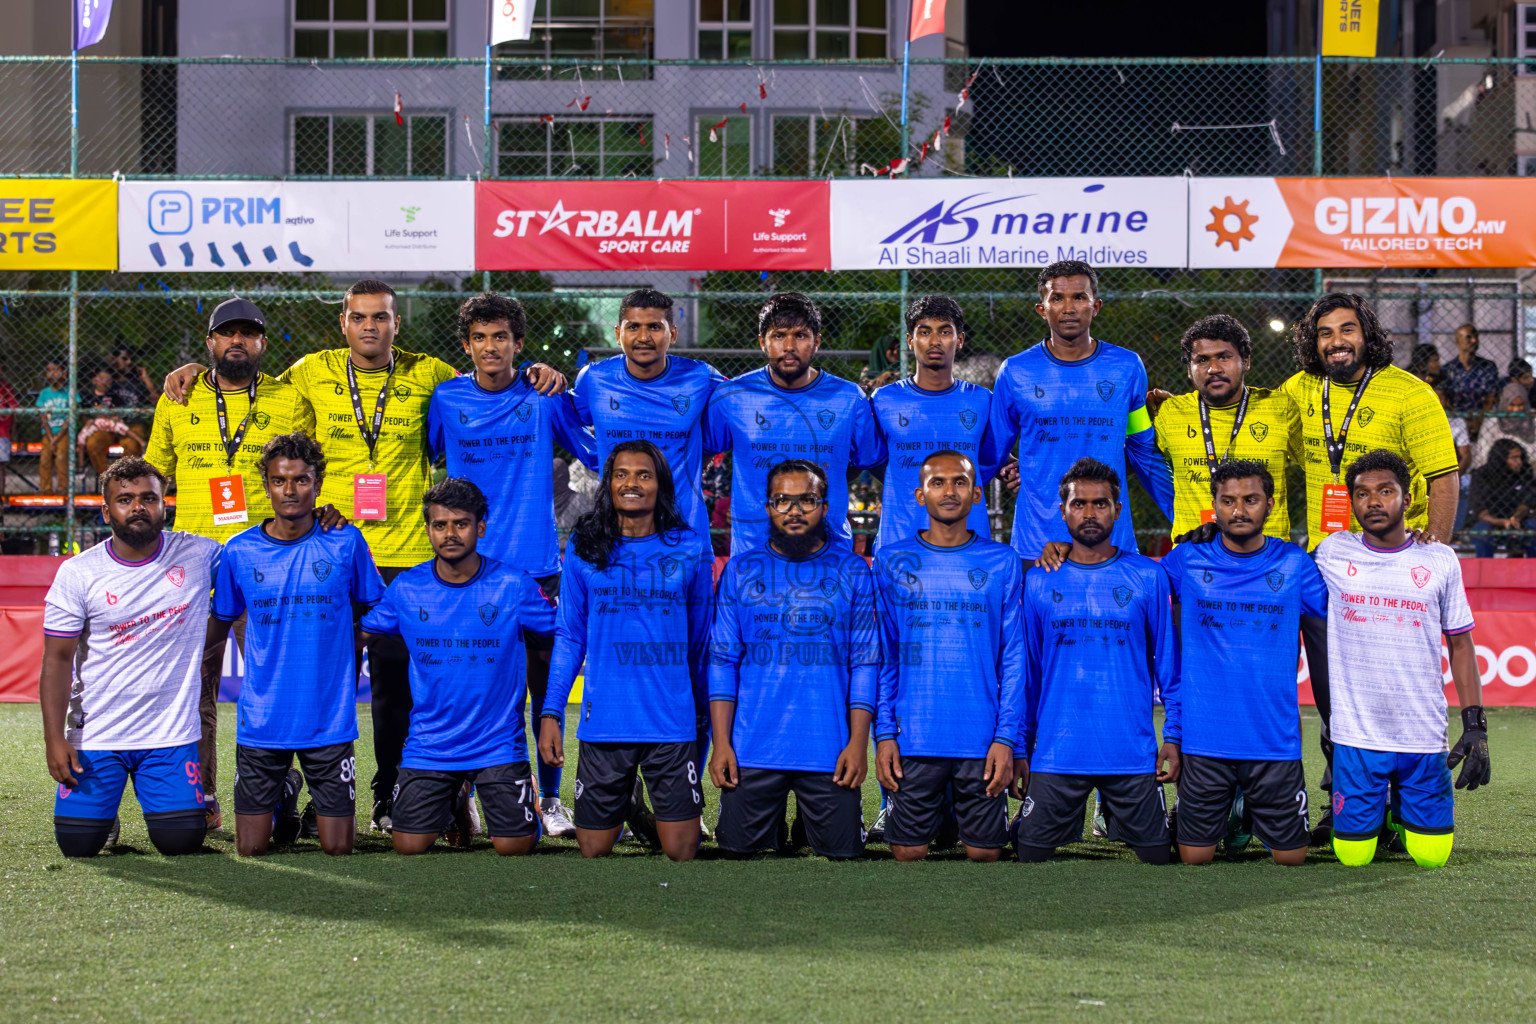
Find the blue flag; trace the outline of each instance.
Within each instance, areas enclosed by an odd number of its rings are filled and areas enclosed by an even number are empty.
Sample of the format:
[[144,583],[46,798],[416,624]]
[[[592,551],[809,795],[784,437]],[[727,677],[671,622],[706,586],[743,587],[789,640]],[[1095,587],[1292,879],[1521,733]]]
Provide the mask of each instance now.
[[111,15],[112,0],[74,0],[77,9],[75,23],[75,49],[81,49],[98,42],[103,38]]

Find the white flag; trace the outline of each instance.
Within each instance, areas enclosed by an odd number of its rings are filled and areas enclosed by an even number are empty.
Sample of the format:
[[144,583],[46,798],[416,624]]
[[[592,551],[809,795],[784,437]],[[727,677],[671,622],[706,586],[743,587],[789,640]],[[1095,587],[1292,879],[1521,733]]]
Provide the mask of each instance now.
[[492,21],[490,41],[492,45],[508,41],[525,41],[530,38],[533,19],[537,0],[490,0]]

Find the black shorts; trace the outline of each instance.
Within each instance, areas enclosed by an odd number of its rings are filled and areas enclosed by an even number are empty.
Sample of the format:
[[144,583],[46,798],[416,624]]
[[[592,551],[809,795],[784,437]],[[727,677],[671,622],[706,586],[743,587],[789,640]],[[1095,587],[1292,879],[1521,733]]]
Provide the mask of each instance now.
[[1272,849],[1291,850],[1309,845],[1308,795],[1301,761],[1240,760],[1184,754],[1177,789],[1177,841],[1186,846],[1214,846],[1225,837],[1236,787],[1242,788],[1246,813],[1252,818],[1254,835]]
[[486,830],[493,837],[520,837],[538,833],[541,827],[537,803],[538,795],[527,760],[475,769],[446,771],[401,767],[394,791],[391,825],[395,831],[411,834],[436,834],[450,829],[458,795],[466,781],[473,785],[484,810]]
[[937,758],[902,756],[900,764],[903,775],[898,781],[900,788],[889,795],[885,839],[892,846],[924,846],[932,843],[938,834],[948,791],[952,792],[954,810],[961,842],[970,847],[990,849],[1001,848],[1007,844],[1007,795],[987,796],[984,758]]
[[815,854],[831,858],[853,858],[863,854],[862,791],[835,785],[831,773],[753,768],[740,768],[737,788],[722,790],[716,840],[721,849],[739,853],[752,853],[775,848],[787,808],[787,794],[794,792],[798,815],[805,824],[807,839]]
[[286,775],[296,755],[317,814],[328,817],[352,817],[355,813],[355,767],[354,744],[350,742],[300,750],[278,750],[237,744],[234,801],[236,815],[265,815],[274,813],[281,804]]
[[620,827],[628,815],[638,772],[643,776],[657,822],[684,821],[701,816],[703,800],[697,756],[698,746],[693,742],[623,744],[580,741],[575,789],[575,825],[580,829],[605,830]]
[[1152,773],[1111,776],[1083,776],[1031,772],[1026,795],[1014,827],[1015,845],[1040,849],[1052,849],[1083,840],[1086,799],[1096,788],[1110,826],[1110,837],[1134,847],[1166,846],[1169,841],[1166,805],[1162,786]]

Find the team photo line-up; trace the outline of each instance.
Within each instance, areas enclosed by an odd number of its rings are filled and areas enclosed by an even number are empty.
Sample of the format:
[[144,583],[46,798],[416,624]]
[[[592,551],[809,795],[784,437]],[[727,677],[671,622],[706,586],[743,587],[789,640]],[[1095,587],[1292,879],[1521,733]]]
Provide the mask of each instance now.
[[[1329,843],[1344,865],[1369,864],[1380,842],[1436,867],[1452,853],[1454,789],[1486,785],[1491,771],[1471,617],[1450,535],[1458,497],[1458,458],[1445,410],[1429,386],[1391,363],[1391,343],[1359,295],[1324,294],[1292,329],[1299,372],[1273,391],[1246,384],[1252,344],[1241,322],[1219,313],[1196,321],[1181,341],[1193,392],[1153,392],[1138,354],[1092,335],[1098,280],[1089,264],[1063,261],[1040,271],[1037,308],[1049,336],[1003,362],[992,391],[953,376],[966,322],[954,298],[923,295],[904,311],[914,373],[872,393],[816,368],[821,315],[803,294],[771,295],[757,318],[765,366],[733,378],[669,350],[677,336],[673,299],[645,288],[624,297],[615,334],[622,353],[584,366],[570,386],[554,367],[521,361],[527,324],[519,302],[488,292],[462,304],[457,329],[473,373],[395,346],[401,320],[389,285],[365,279],[346,291],[339,322],[347,345],[308,354],[274,378],[260,370],[267,342],[262,311],[242,297],[221,302],[208,321],[208,361],[169,374],[143,457],[121,457],[100,475],[109,539],[62,563],[47,596],[40,700],[60,851],[91,857],[116,840],[120,801],[131,778],[153,845],[165,855],[195,851],[223,821],[216,774],[219,673],[231,632],[243,651],[233,786],[236,850],[248,856],[307,835],[332,855],[354,849],[358,659],[367,647],[375,761],[371,822],[404,855],[486,834],[500,855],[528,854],[543,835],[575,837],[583,856],[607,854],[629,829],[674,860],[694,858],[702,841],[706,773],[720,793],[714,844],[731,856],[806,846],[828,858],[855,858],[876,838],[904,861],[958,840],[972,861],[1042,861],[1083,838],[1087,802],[1096,792],[1104,833],[1150,864],[1210,862],[1237,817],[1286,866]],[[1311,824],[1294,669],[1304,645],[1321,724],[1328,805]],[[591,510],[576,520],[561,558],[554,489],[556,444],[600,476]],[[716,576],[702,478],[705,451],[732,457],[731,556]],[[1139,555],[1123,487],[1128,464],[1172,523],[1177,545],[1159,561]],[[865,468],[883,475],[885,498],[871,560],[853,549],[846,480]],[[1009,545],[992,540],[982,487],[996,477],[1017,495]],[[1290,543],[1286,460],[1305,469],[1307,547]],[[559,801],[568,714],[578,732],[573,808]],[[871,736],[883,806],[868,831],[861,810]],[[1458,742],[1448,745],[1442,642],[1464,722]],[[522,709],[532,697],[534,767]],[[163,529],[174,485],[175,531]]]

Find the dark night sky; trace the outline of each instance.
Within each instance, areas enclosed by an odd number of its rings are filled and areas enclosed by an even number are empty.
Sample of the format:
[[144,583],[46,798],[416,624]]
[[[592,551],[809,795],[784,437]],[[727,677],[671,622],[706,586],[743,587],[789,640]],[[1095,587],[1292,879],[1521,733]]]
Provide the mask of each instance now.
[[1264,0],[1071,0],[1067,3],[1040,4],[1025,0],[969,0],[967,36],[972,57],[1026,57],[1049,56],[1078,57],[1150,57],[1263,56],[1267,53]]

